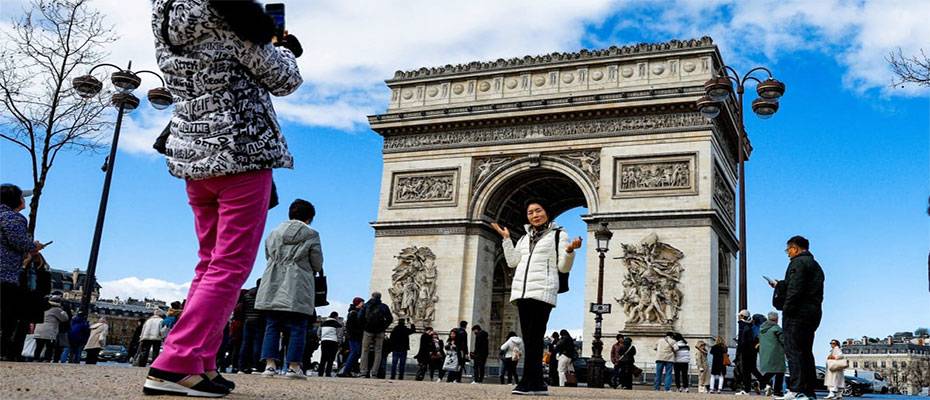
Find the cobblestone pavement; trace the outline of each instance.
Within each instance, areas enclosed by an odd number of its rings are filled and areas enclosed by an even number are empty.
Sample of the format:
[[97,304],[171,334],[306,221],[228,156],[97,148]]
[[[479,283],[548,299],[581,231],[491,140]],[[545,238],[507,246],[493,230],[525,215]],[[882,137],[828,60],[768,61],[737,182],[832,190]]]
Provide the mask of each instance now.
[[[369,400],[392,399],[414,400],[423,399],[433,400],[466,399],[521,399],[525,396],[514,396],[509,393],[511,386],[494,384],[456,384],[427,382],[312,377],[308,380],[299,381],[282,378],[264,378],[258,375],[228,375],[239,387],[227,399],[250,399],[265,398],[288,399],[350,399]],[[159,397],[144,396],[141,391],[146,369],[133,367],[95,366],[64,364],[22,363],[4,363],[0,364],[0,399],[88,399],[101,400],[124,399],[145,399],[152,400]],[[645,390],[624,391],[609,389],[567,388],[550,388],[550,398],[571,399],[729,399],[733,394],[715,395],[661,393]],[[767,399],[761,396],[752,398]]]

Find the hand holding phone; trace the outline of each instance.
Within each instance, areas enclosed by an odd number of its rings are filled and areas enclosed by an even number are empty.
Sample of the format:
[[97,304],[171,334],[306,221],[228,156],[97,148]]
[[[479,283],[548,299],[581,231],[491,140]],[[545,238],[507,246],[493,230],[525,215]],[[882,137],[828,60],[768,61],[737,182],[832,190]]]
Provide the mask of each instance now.
[[775,288],[778,282],[778,281],[763,275],[763,277],[772,288]]

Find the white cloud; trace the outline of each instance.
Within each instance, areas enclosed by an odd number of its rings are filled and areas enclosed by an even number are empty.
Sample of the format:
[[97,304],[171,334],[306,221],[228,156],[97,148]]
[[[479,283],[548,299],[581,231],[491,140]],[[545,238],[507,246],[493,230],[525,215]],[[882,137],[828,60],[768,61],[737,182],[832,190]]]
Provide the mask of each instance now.
[[152,298],[168,302],[177,301],[186,298],[191,282],[181,283],[175,283],[162,280],[149,278],[129,277],[111,281],[102,281],[98,283],[101,285],[101,298],[108,299],[112,299],[116,297],[125,300],[130,297],[138,299],[145,298]]

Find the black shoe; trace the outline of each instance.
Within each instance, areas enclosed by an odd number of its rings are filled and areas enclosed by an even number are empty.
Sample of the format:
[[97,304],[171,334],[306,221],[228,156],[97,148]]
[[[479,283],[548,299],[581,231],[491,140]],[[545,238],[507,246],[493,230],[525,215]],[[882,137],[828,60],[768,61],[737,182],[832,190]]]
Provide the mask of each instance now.
[[217,384],[225,387],[230,391],[234,390],[236,386],[236,384],[235,383],[224,378],[221,374],[217,373],[216,377],[214,377],[211,381],[215,384]]
[[194,397],[205,397],[216,398],[223,397],[229,394],[229,390],[225,386],[219,385],[211,381],[205,374],[197,375],[192,375],[175,373],[164,371],[154,368],[150,368],[143,389],[143,393],[147,395],[182,395]]
[[534,393],[530,389],[521,384],[518,384],[511,392],[511,394],[518,395],[531,395]]

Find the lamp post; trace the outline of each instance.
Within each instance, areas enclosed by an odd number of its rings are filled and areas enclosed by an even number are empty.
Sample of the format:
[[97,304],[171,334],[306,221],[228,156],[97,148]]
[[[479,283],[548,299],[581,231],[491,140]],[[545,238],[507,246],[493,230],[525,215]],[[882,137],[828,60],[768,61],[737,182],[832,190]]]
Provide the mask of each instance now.
[[[718,76],[707,81],[704,86],[706,95],[697,101],[697,106],[700,112],[705,118],[712,120],[718,116],[726,101],[732,97],[734,91],[733,84],[737,84],[735,89],[737,97],[735,107],[738,138],[737,150],[738,154],[739,238],[739,309],[747,309],[747,283],[746,274],[747,270],[746,241],[745,184],[745,162],[751,149],[745,127],[743,101],[746,82],[751,81],[757,82],[756,91],[759,97],[752,101],[751,108],[756,115],[764,120],[770,118],[779,110],[779,100],[785,92],[785,84],[775,79],[771,71],[764,67],[755,67],[742,76],[730,66],[723,66],[718,71]],[[767,78],[763,81],[751,75],[757,72],[767,72]]]
[[590,312],[595,314],[595,321],[594,338],[592,344],[592,355],[588,362],[588,387],[595,388],[604,388],[604,381],[603,377],[605,368],[605,361],[601,355],[603,347],[601,339],[602,331],[602,315],[610,312],[610,304],[603,304],[603,280],[605,253],[609,250],[609,242],[613,234],[608,228],[608,222],[601,222],[599,228],[594,232],[597,244],[596,250],[599,254],[599,261],[597,299],[597,303],[591,304]]
[[118,70],[110,75],[110,80],[116,91],[111,98],[111,104],[118,110],[110,152],[104,164],[105,177],[85,279],[82,291],[81,311],[87,314],[89,310],[91,295],[96,282],[95,274],[110,188],[115,162],[122,120],[124,113],[130,112],[139,106],[140,101],[132,92],[142,83],[139,74],[145,73],[153,75],[161,81],[162,86],[148,91],[147,97],[154,108],[162,110],[168,107],[173,103],[173,99],[160,75],[151,71],[131,71],[131,61],[125,70],[115,65],[105,63],[96,65],[85,75],[77,77],[72,80],[72,86],[80,97],[87,99],[94,97],[99,93],[103,86],[102,82],[92,75],[94,70],[101,67],[109,67]]

